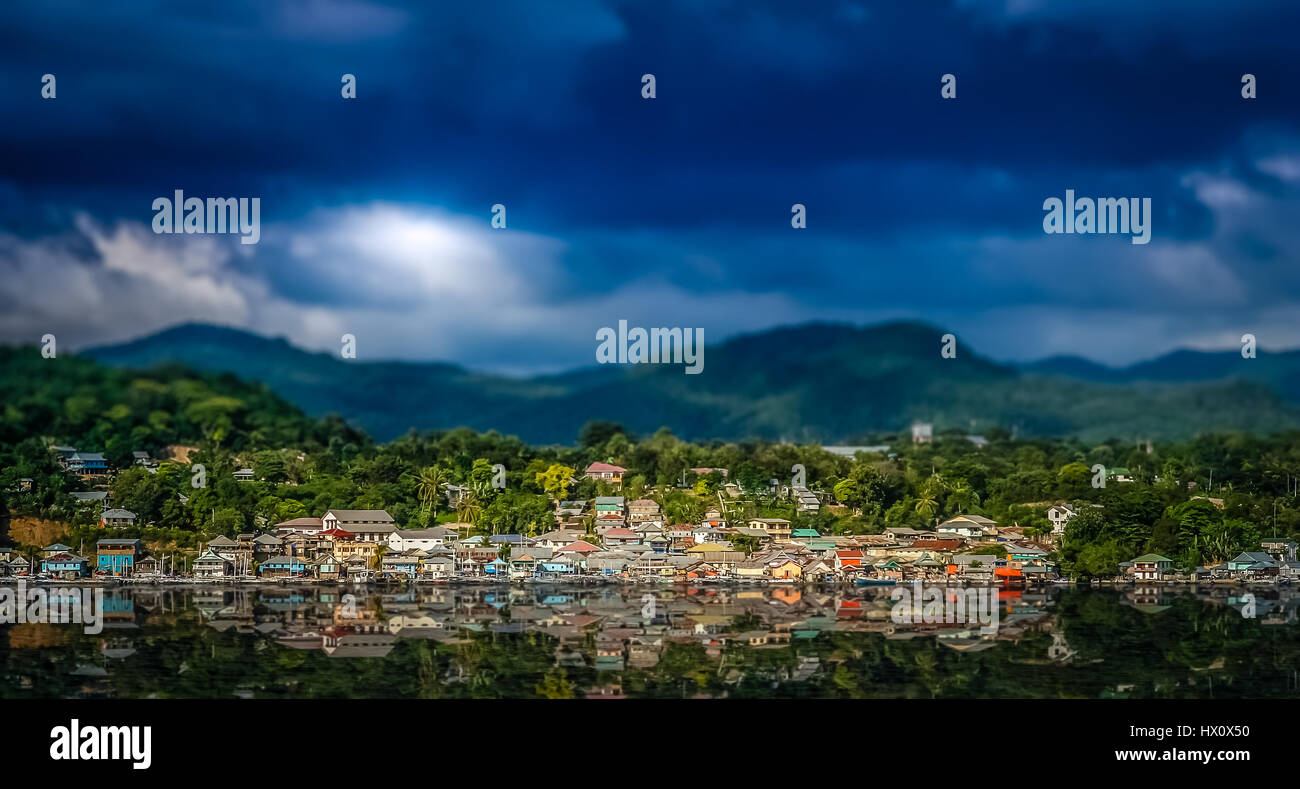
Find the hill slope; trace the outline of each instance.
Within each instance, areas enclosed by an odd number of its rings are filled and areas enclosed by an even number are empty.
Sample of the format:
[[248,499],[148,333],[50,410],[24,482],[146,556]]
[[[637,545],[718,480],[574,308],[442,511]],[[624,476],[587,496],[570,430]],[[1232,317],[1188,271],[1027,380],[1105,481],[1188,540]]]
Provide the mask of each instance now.
[[257,380],[312,414],[339,413],[383,441],[410,430],[464,426],[502,431],[535,443],[570,443],[584,423],[593,419],[610,419],[645,434],[665,425],[680,437],[698,439],[759,437],[800,441],[848,442],[872,432],[903,430],[916,419],[935,423],[936,429],[1014,427],[1026,435],[1080,435],[1089,439],[1178,438],[1213,430],[1266,432],[1300,426],[1300,412],[1271,389],[1292,380],[1300,400],[1300,379],[1290,379],[1282,372],[1237,381],[1223,358],[1201,369],[1196,361],[1155,362],[1126,370],[1113,370],[1081,359],[1051,360],[1021,369],[996,363],[963,349],[958,359],[940,358],[940,330],[916,323],[893,323],[863,328],[823,324],[788,327],[735,338],[706,349],[704,374],[685,375],[680,366],[630,365],[586,368],[555,376],[516,378],[477,373],[446,363],[359,362],[301,350],[286,343],[227,328],[196,325],[180,326],[134,342],[89,350],[86,355],[116,366],[145,367],[171,361]]

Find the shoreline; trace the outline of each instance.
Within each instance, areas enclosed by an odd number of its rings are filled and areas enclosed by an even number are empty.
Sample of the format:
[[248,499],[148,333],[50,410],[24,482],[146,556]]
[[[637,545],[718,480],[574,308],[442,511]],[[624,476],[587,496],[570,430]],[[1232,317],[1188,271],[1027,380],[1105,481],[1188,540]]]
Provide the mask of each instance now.
[[928,586],[961,588],[968,587],[992,587],[1013,590],[1040,590],[1058,587],[1109,587],[1142,588],[1212,586],[1283,588],[1291,584],[1272,581],[1248,581],[1233,579],[1139,581],[1127,580],[1098,580],[1090,583],[1067,579],[1007,585],[945,580],[908,580],[891,583],[874,583],[861,586],[850,580],[816,581],[729,578],[723,579],[611,578],[579,577],[548,579],[525,578],[503,579],[475,578],[367,580],[363,581],[333,580],[309,578],[244,578],[236,577],[203,579],[176,577],[152,578],[92,578],[69,580],[10,577],[0,578],[0,586],[13,586],[23,581],[28,586],[74,587],[269,587],[302,586],[375,588],[442,587],[476,587],[587,586],[662,587],[666,586],[772,588],[877,588],[908,587],[918,582]]

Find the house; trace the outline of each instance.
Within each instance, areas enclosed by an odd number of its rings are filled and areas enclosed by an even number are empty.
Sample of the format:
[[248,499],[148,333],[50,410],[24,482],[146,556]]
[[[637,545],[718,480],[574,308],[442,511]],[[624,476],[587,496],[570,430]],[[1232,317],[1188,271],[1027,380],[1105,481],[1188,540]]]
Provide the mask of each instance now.
[[640,542],[640,536],[635,532],[626,528],[611,528],[601,534],[601,538],[604,545],[608,548]]
[[78,505],[86,505],[97,504],[102,507],[106,506],[109,496],[109,491],[79,491],[70,494]]
[[791,495],[796,500],[796,512],[816,512],[820,510],[821,503],[819,498],[807,488],[802,486],[795,486],[791,488]]
[[74,549],[61,543],[55,543],[40,550],[41,551],[42,558],[48,558],[61,553],[70,552]]
[[762,531],[774,541],[787,541],[791,535],[791,522],[785,519],[777,518],[753,518],[748,521],[748,528]]
[[16,577],[25,575],[30,572],[30,561],[21,555],[15,555],[7,563],[9,575]]
[[966,538],[977,538],[991,532],[996,526],[996,522],[988,518],[977,515],[967,515],[963,514],[943,522],[937,527],[937,531],[946,532]]
[[1067,522],[1077,514],[1069,504],[1058,504],[1048,508],[1046,514],[1047,518],[1052,524],[1052,534],[1057,535],[1063,535]]
[[653,500],[643,498],[631,502],[628,506],[628,519],[633,524],[654,521],[662,521],[661,506]]
[[933,533],[904,527],[895,527],[886,529],[883,533],[888,539],[896,541],[903,541],[912,539],[921,536],[932,536]]
[[625,511],[624,506],[625,498],[617,496],[600,496],[595,499],[594,506],[594,510],[597,518],[614,516],[622,520]]
[[1107,480],[1120,483],[1129,483],[1134,481],[1129,469],[1125,467],[1114,467],[1107,470],[1106,475]]
[[605,552],[600,554],[589,555],[587,559],[587,567],[589,571],[607,575],[616,575],[625,573],[634,560],[628,555],[616,552]]
[[716,509],[711,509],[706,512],[703,520],[701,526],[713,529],[724,528],[726,525],[726,521],[722,513]]
[[932,442],[933,434],[933,425],[930,423],[924,423],[918,422],[911,425],[911,439],[913,444],[927,444]]
[[102,453],[74,452],[67,461],[68,470],[85,475],[100,474],[105,474],[108,470],[107,462]]
[[1172,570],[1173,560],[1156,554],[1146,554],[1132,560],[1132,566],[1131,573],[1137,581],[1159,581]]
[[398,530],[391,515],[384,510],[329,510],[322,517],[323,530],[340,529],[354,533],[358,541],[379,543],[387,541],[389,535]]
[[273,535],[269,534],[263,534],[254,538],[252,545],[253,557],[255,561],[261,562],[282,552],[282,541]]
[[138,539],[102,539],[97,542],[97,562],[96,571],[115,576],[128,576],[133,573],[136,560],[144,557],[144,546],[142,541]]
[[133,464],[141,466],[147,469],[155,469],[159,466],[156,460],[152,459],[147,451],[136,450],[132,452]]
[[577,540],[556,550],[556,554],[575,554],[584,557],[589,554],[600,552],[601,548],[583,540]]
[[454,572],[454,557],[444,553],[436,555],[428,555],[420,562],[420,572],[423,577],[435,579],[449,578]]
[[1265,538],[1260,541],[1262,551],[1280,563],[1296,561],[1297,545],[1296,541],[1282,538]]
[[275,524],[276,533],[282,536],[291,533],[312,534],[317,534],[325,529],[321,518],[302,517]]
[[258,569],[259,574],[264,577],[301,577],[307,574],[308,560],[296,556],[292,557],[284,555],[272,557],[261,564]]
[[584,536],[581,531],[573,530],[555,530],[550,532],[545,533],[534,538],[535,545],[547,548],[556,549],[560,548],[582,538]]
[[389,549],[393,551],[402,552],[413,549],[425,550],[457,540],[457,535],[454,531],[441,527],[431,527],[424,529],[407,529],[397,530],[388,535],[387,542]]
[[706,476],[716,471],[723,479],[728,478],[729,474],[729,470],[725,468],[698,467],[700,468],[691,468],[690,471],[699,476]]
[[88,563],[86,559],[70,552],[61,552],[43,558],[41,562],[41,572],[48,573],[60,579],[71,580],[85,577],[89,574]]
[[137,518],[136,514],[125,509],[113,508],[103,512],[101,516],[101,526],[106,527],[120,528],[134,526]]
[[834,567],[837,571],[842,572],[846,570],[852,570],[860,568],[864,565],[865,557],[861,549],[840,549],[835,551]]
[[1268,553],[1262,552],[1243,552],[1227,562],[1227,568],[1230,574],[1239,578],[1248,578],[1272,576],[1278,575],[1280,571],[1280,563],[1276,561]]
[[212,547],[210,542],[207,550],[192,562],[194,578],[225,578],[234,574],[234,561],[229,555],[224,555]]
[[249,468],[243,468],[233,472],[234,479],[239,482],[254,482],[255,476],[253,469]]
[[342,580],[346,574],[346,566],[329,551],[313,560],[311,564],[311,572],[314,577],[321,580]]
[[391,576],[404,576],[413,578],[419,575],[421,559],[425,558],[422,551],[414,550],[402,553],[388,553],[381,559],[381,570],[384,575]]
[[621,488],[623,477],[627,469],[616,465],[600,462],[595,462],[588,466],[584,473],[587,478],[599,481],[607,482],[617,487]]

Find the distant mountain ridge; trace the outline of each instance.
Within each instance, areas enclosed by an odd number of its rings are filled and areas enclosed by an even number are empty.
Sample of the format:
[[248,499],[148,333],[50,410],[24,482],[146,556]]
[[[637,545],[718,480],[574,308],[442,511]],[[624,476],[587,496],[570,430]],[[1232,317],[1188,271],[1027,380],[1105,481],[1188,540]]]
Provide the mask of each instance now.
[[904,430],[914,419],[975,432],[999,426],[1027,435],[1079,435],[1087,439],[1183,438],[1207,431],[1238,430],[1266,433],[1300,426],[1300,352],[1266,354],[1238,365],[1226,353],[1180,351],[1127,368],[1111,368],[1077,357],[1056,357],[1017,367],[992,361],[964,347],[957,359],[943,359],[939,353],[941,330],[920,323],[902,322],[863,327],[814,323],[738,336],[707,348],[704,374],[686,376],[678,365],[609,365],[523,379],[480,373],[449,363],[363,362],[302,350],[281,339],[271,339],[237,329],[197,324],[180,325],[132,342],[86,350],[86,356],[116,366],[146,368],[171,362],[259,381],[311,414],[338,413],[382,441],[409,431],[464,426],[513,434],[533,443],[570,443],[587,420],[608,419],[644,435],[666,425],[682,438],[735,440],[758,437],[796,441],[846,442],[874,433]]

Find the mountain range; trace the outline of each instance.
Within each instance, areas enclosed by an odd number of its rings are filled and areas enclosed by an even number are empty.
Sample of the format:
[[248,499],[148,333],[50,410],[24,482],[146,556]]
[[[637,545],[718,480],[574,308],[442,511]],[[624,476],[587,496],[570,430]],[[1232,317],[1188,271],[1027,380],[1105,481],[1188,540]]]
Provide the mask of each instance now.
[[905,430],[915,420],[976,433],[998,427],[1026,435],[1076,435],[1087,440],[1181,439],[1204,432],[1236,430],[1264,433],[1300,427],[1300,352],[1260,353],[1257,359],[1244,359],[1239,352],[1178,351],[1130,367],[1112,368],[1078,357],[1055,357],[1020,366],[996,362],[962,347],[954,359],[940,356],[941,329],[919,323],[897,322],[865,327],[812,323],[739,336],[706,348],[704,373],[686,376],[681,365],[603,365],[551,375],[512,377],[473,371],[455,364],[348,360],[236,329],[196,324],[180,325],[131,342],[85,350],[82,354],[111,365],[138,368],[174,363],[259,381],[311,414],[337,413],[383,442],[408,431],[464,427],[516,435],[532,443],[571,443],[585,422],[608,419],[644,435],[666,426],[683,439],[766,439],[847,444]]

